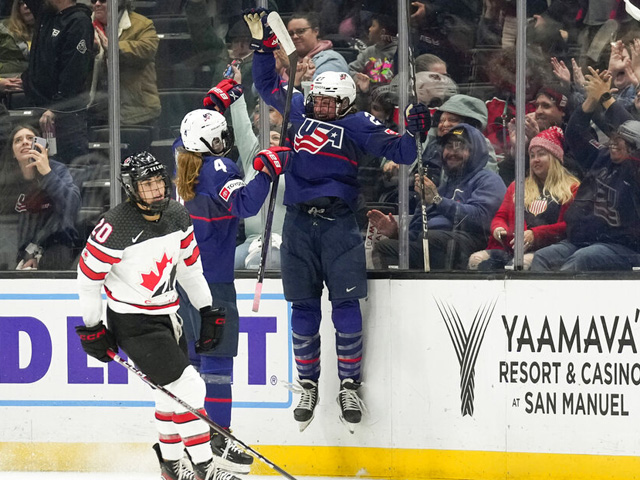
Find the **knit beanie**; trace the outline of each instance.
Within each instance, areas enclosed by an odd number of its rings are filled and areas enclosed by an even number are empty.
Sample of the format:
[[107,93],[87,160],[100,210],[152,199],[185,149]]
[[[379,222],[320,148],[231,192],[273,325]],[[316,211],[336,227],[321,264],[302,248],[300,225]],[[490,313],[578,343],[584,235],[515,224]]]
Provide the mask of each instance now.
[[541,132],[532,139],[529,146],[529,153],[535,147],[540,147],[545,149],[563,163],[564,157],[563,145],[564,141],[564,135],[562,130],[558,126],[553,126]]
[[536,98],[541,95],[545,95],[555,102],[556,105],[561,111],[566,113],[567,107],[569,102],[567,96],[561,92],[555,89],[549,87],[545,87],[537,91]]

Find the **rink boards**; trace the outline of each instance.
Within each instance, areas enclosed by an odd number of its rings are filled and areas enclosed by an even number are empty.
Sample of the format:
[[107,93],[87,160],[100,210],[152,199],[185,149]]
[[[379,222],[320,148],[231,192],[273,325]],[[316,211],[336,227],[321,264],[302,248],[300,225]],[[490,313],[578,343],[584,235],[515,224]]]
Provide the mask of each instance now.
[[[254,279],[236,281],[241,319],[240,351],[235,363],[233,433],[293,475],[350,476],[439,479],[640,479],[638,422],[640,418],[640,327],[634,280],[594,280],[378,279],[369,281],[369,297],[362,301],[365,341],[362,394],[369,412],[355,434],[350,434],[338,419],[338,383],[329,302],[323,301],[321,398],[314,422],[301,434],[291,416],[296,399],[282,384],[294,380],[294,371],[289,332],[290,312],[277,279],[266,279],[259,313],[251,312]],[[81,320],[74,280],[0,280],[0,470],[154,471],[157,465],[149,445],[156,441],[150,388],[116,364],[105,365],[85,357],[73,329]],[[253,473],[269,474],[272,470],[256,462]]]

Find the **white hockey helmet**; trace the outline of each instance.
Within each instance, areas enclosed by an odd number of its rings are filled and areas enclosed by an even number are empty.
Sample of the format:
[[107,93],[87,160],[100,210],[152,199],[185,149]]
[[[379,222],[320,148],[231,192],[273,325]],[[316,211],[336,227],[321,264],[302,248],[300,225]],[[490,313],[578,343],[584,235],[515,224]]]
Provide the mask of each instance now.
[[339,100],[348,99],[350,105],[354,103],[356,99],[356,86],[354,81],[350,75],[344,72],[327,71],[316,76],[311,84],[310,91],[310,96],[323,96],[334,97]]
[[624,0],[626,12],[634,19],[637,21],[640,21],[640,2],[637,0]]
[[[316,76],[311,85],[309,93],[306,99],[305,109],[307,116],[318,118],[320,120],[332,120],[341,118],[355,110],[354,105],[356,97],[356,88],[355,83],[349,74],[342,72],[327,71]],[[313,107],[315,97],[329,97],[335,99],[335,110],[322,106],[317,109]]]
[[225,117],[221,114],[215,111],[204,109],[197,109],[186,114],[181,123],[180,132],[184,148],[188,151],[204,153],[211,153],[217,155],[224,155],[233,147],[233,133],[231,128],[227,124]]

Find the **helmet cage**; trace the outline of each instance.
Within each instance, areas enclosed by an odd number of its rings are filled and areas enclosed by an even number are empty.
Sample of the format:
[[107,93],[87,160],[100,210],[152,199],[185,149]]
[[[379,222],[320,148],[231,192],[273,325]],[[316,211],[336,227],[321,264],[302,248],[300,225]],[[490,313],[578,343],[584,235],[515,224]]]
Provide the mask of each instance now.
[[[356,98],[356,86],[351,76],[346,73],[329,71],[319,74],[314,80],[311,86],[310,92],[306,99],[305,106],[305,111],[308,116],[313,116],[314,110],[314,101],[315,97],[330,97],[335,98],[336,106],[335,119],[340,119],[353,111]],[[325,118],[331,120],[334,118]]]
[[[170,200],[171,186],[169,177],[164,166],[148,152],[140,152],[124,159],[121,166],[121,171],[120,180],[127,196],[142,213],[159,213],[166,209]],[[139,183],[157,177],[161,177],[164,183],[164,197],[157,201],[149,203],[143,200],[139,192]]]
[[234,139],[232,127],[228,126],[226,120],[223,115],[218,112],[203,109],[199,109],[190,112],[183,118],[180,129],[181,137],[185,150],[193,152],[225,156],[233,148]]
[[216,136],[211,139],[210,143],[205,139],[201,137],[200,139],[207,147],[212,154],[219,156],[226,156],[232,148],[234,144],[234,135],[232,126],[227,126],[226,129],[222,130],[219,136]]

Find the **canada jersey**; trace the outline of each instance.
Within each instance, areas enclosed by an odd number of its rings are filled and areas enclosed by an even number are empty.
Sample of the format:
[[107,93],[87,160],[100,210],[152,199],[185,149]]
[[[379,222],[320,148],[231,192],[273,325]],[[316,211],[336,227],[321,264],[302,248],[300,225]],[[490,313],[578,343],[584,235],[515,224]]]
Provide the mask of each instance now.
[[172,200],[157,222],[147,221],[131,202],[124,202],[106,213],[94,229],[82,253],[78,267],[78,279],[85,323],[89,326],[99,322],[102,311],[101,288],[104,284],[108,307],[119,313],[143,313],[151,315],[169,314],[178,311],[178,294],[175,288],[176,279],[184,287],[192,303],[198,308],[211,305],[211,295],[203,275],[199,252],[188,213],[182,205]]

